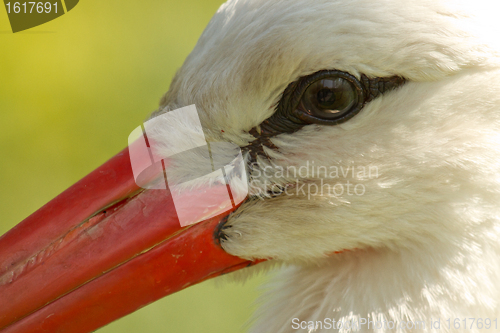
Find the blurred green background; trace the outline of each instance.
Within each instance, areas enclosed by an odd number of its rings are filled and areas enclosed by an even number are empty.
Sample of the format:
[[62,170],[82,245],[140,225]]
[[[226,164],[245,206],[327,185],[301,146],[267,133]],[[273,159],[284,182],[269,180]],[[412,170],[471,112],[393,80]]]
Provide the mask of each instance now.
[[[0,10],[0,236],[9,229],[126,146],[128,135],[155,109],[162,94],[166,92],[174,74],[193,47],[204,28],[223,1],[218,0],[150,1],[96,1],[82,0],[72,11],[55,20],[29,30],[12,34],[5,9]],[[157,332],[244,332],[243,325],[252,313],[257,292],[256,287],[264,278],[258,277],[250,280],[243,286],[233,283],[218,287],[210,281],[165,298],[99,330],[98,333]]]

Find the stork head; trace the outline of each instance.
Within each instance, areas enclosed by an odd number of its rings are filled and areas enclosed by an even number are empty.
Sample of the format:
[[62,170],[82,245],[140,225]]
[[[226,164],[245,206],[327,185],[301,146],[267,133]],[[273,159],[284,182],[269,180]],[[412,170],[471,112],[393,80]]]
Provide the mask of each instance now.
[[[438,250],[445,244],[455,244],[460,238],[472,236],[469,229],[495,217],[498,198],[498,108],[496,75],[497,55],[475,20],[470,8],[457,1],[357,1],[229,1],[219,9],[173,81],[170,90],[161,101],[160,113],[191,104],[196,104],[210,141],[230,141],[239,144],[247,155],[251,196],[228,220],[221,236],[224,250],[243,258],[274,258],[286,260],[320,258],[337,251],[373,248]],[[318,95],[322,91],[333,92],[339,100],[333,103],[352,103],[337,115],[328,114]],[[368,102],[356,100],[358,83],[365,99],[378,89]],[[327,85],[336,80],[342,84],[333,89]],[[405,78],[388,88],[394,77]],[[364,83],[367,78],[373,81],[370,88]],[[376,79],[389,80],[377,86]]]
[[[292,318],[314,319],[376,316],[398,319],[437,315],[494,315],[498,310],[500,261],[498,206],[500,199],[500,132],[499,57],[491,29],[493,24],[481,2],[454,1],[368,0],[281,1],[233,0],[220,7],[175,78],[154,117],[188,105],[196,105],[208,141],[223,141],[238,145],[244,154],[250,193],[241,206],[219,223],[213,235],[226,253],[245,259],[269,259],[291,264],[285,270],[272,307],[268,308],[257,331],[288,332]],[[170,137],[185,135],[189,128],[180,123],[167,129],[158,126],[147,135],[157,144],[155,154],[167,156],[171,147],[165,143]],[[197,161],[172,158],[169,168],[172,179],[197,171],[198,166],[206,162],[201,155]],[[153,200],[150,191],[117,208],[131,209]],[[147,205],[139,214],[153,215]],[[88,237],[101,237],[93,228]],[[117,214],[115,220],[129,217]]]
[[[378,317],[399,320],[411,318],[461,318],[471,314],[481,316],[498,314],[499,238],[498,206],[500,189],[500,134],[498,49],[495,38],[496,25],[488,15],[491,6],[482,2],[446,1],[352,1],[229,1],[219,9],[173,81],[170,90],[161,101],[160,112],[195,103],[211,140],[236,142],[247,154],[251,196],[229,217],[220,234],[222,247],[229,253],[246,259],[269,258],[293,264],[276,277],[273,290],[264,297],[268,304],[259,313],[255,332],[287,332],[292,319],[311,320]],[[331,114],[320,93],[325,90],[334,94],[337,113]],[[356,100],[360,85],[365,101]]]

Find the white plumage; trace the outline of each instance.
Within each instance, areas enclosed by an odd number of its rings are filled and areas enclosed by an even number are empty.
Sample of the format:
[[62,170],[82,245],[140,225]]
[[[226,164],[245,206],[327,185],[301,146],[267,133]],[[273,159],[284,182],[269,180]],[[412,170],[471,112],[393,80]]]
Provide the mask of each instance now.
[[[176,76],[159,110],[166,111],[192,104],[197,106],[209,139],[231,141],[243,147],[254,139],[248,132],[271,115],[289,83],[319,70],[336,69],[356,76],[383,77],[398,75],[409,80],[405,85],[370,102],[351,120],[336,126],[309,125],[294,133],[278,135],[271,140],[278,150],[265,149],[271,160],[261,158],[250,179],[269,185],[304,184],[363,184],[364,194],[281,195],[246,202],[228,221],[227,238],[223,245],[227,252],[245,258],[271,258],[283,264],[264,300],[252,332],[331,332],[325,328],[292,330],[292,320],[315,321],[330,318],[341,320],[365,318],[400,321],[427,321],[426,329],[414,329],[410,332],[434,332],[429,326],[429,320],[441,318],[441,328],[435,332],[460,332],[443,324],[447,318],[498,318],[500,313],[500,104],[499,59],[495,43],[496,26],[488,14],[495,13],[494,2],[470,1],[353,0],[289,1],[235,0],[223,5],[206,28],[197,45]],[[341,168],[376,167],[377,177],[368,177],[358,173],[325,178],[311,175],[314,168],[320,166]],[[265,166],[275,169],[306,166],[309,170],[306,177],[263,176]],[[379,330],[363,326],[359,332],[382,332],[398,330]],[[476,325],[466,332],[479,332]],[[160,130],[155,139],[161,142]]]

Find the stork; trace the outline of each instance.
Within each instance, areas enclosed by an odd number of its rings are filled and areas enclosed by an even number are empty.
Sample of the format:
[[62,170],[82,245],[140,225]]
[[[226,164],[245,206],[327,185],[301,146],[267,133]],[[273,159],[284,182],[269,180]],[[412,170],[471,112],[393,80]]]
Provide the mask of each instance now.
[[[230,0],[218,10],[174,79],[153,119],[188,105],[196,105],[208,142],[224,141],[238,145],[245,156],[250,193],[238,208],[186,228],[179,227],[168,193],[139,189],[131,176],[127,149],[0,238],[0,293],[11,301],[0,307],[0,326],[6,332],[89,332],[156,299],[197,282],[265,260],[248,271],[276,265],[278,270],[250,332],[392,332],[466,332],[498,331],[500,310],[500,131],[499,56],[488,8],[481,1],[339,0],[303,1]],[[157,126],[149,138],[158,144],[158,155],[172,148],[163,142],[190,129],[182,124],[167,130]],[[196,171],[203,158],[196,163],[170,159],[168,167],[174,176]],[[357,328],[331,327],[327,323],[359,323]],[[194,189],[221,186],[200,182]]]

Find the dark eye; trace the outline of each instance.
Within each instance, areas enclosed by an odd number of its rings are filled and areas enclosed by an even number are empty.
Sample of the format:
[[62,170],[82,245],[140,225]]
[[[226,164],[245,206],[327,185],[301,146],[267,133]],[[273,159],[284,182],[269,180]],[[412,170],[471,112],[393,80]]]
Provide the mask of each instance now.
[[309,76],[303,78],[295,89],[299,95],[295,109],[292,112],[294,116],[307,123],[330,124],[330,125],[342,122],[347,120],[354,116],[362,108],[365,101],[363,87],[360,81],[350,74],[344,72],[333,70],[328,71],[321,71]]
[[318,80],[314,82],[307,88],[303,94],[298,108],[312,116],[323,119],[327,119],[331,120],[341,118],[351,111],[358,101],[358,93],[354,85],[346,79],[341,77],[332,77]]

